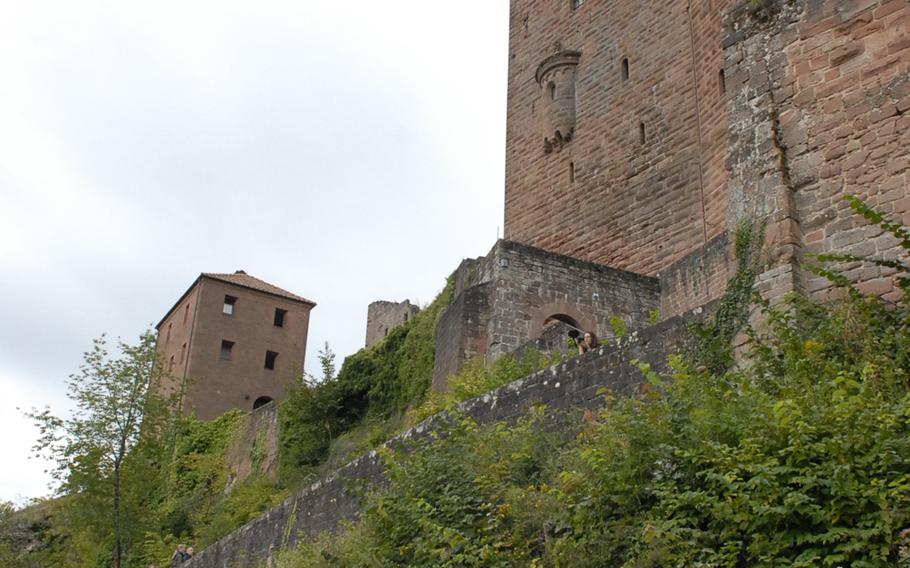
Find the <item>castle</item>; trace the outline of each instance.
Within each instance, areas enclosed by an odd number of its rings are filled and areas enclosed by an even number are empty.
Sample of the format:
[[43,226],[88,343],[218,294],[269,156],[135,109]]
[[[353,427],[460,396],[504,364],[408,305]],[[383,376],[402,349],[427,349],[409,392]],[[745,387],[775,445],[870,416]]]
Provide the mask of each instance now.
[[[491,359],[552,334],[554,321],[574,333],[590,331],[609,339],[616,318],[633,331],[706,305],[722,296],[734,267],[731,232],[744,219],[766,230],[758,290],[772,301],[794,291],[816,296],[826,294],[830,283],[802,268],[806,255],[833,252],[870,256],[897,253],[893,238],[858,221],[841,197],[851,193],[900,220],[910,221],[910,78],[910,8],[905,0],[699,0],[606,2],[599,0],[511,0],[510,11],[504,238],[483,258],[465,260],[455,272],[456,296],[438,324],[434,388],[445,389],[445,378],[472,357]],[[368,309],[366,346],[373,346],[417,311],[410,303],[374,302]],[[886,268],[846,268],[861,290],[891,299],[899,295]]]
[[[794,291],[822,296],[831,284],[801,267],[806,255],[833,252],[870,256],[897,253],[893,238],[858,221],[842,198],[851,193],[898,219],[910,222],[910,8],[905,0],[832,0],[740,2],[713,0],[609,2],[601,1],[511,0],[504,237],[484,259],[465,261],[456,273],[456,299],[437,329],[436,389],[445,389],[445,377],[473,356],[492,358],[541,337],[555,319],[609,338],[613,319],[619,317],[633,330],[647,326],[649,312],[666,319],[705,305],[722,296],[734,266],[731,233],[743,219],[766,229],[758,289],[772,301]],[[898,295],[886,269],[865,268],[847,272],[862,290],[892,299]]]
[[[641,386],[637,360],[659,363],[687,333],[683,316],[721,297],[735,266],[731,235],[743,220],[766,231],[756,288],[772,302],[793,291],[820,298],[831,291],[830,283],[803,267],[808,255],[831,252],[895,258],[900,250],[893,238],[857,218],[842,197],[852,193],[903,224],[910,224],[910,4],[903,0],[510,0],[510,22],[504,237],[485,257],[465,260],[454,273],[455,298],[437,323],[434,389],[445,390],[447,377],[470,357],[494,358],[528,344],[560,342],[559,334],[591,330],[607,338],[616,319],[640,335],[538,373],[464,404],[463,411],[481,422],[512,419],[534,403],[556,408],[601,404],[601,390],[630,393]],[[381,482],[384,468],[374,452],[352,462],[216,544],[192,561],[193,568],[221,566],[266,557],[271,547],[291,546],[358,515],[358,499],[343,490],[351,480]],[[863,292],[894,300],[899,294],[887,269],[847,264],[841,267]],[[432,430],[432,419],[414,431]]]

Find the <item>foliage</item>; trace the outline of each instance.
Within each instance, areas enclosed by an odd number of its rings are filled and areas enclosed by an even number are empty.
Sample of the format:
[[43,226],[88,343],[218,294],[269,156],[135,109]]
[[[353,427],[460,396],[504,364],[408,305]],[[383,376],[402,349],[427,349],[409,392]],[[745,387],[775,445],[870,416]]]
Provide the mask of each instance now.
[[330,381],[334,379],[336,371],[335,362],[336,355],[331,349],[327,341],[325,341],[323,349],[319,350],[318,357],[323,373],[322,381]]
[[661,314],[659,309],[650,309],[649,312],[649,321],[650,325],[657,325],[661,320]]
[[[338,374],[326,373],[321,381],[306,376],[291,391],[287,399],[279,406],[281,478],[288,483],[294,483],[307,478],[329,455],[332,444],[346,433],[365,422],[375,426],[400,416],[407,408],[421,403],[426,396],[431,382],[435,355],[435,332],[438,319],[451,302],[454,291],[454,281],[450,277],[445,288],[429,306],[419,312],[406,323],[393,329],[383,341],[370,349],[363,349],[346,358]],[[326,346],[325,354],[331,353]],[[326,361],[322,359],[324,370]]]
[[618,316],[613,316],[615,317],[610,318],[610,324],[613,330],[614,334],[616,338],[626,338],[629,334],[629,330],[625,320]]
[[[669,566],[910,567],[910,309],[905,301],[893,306],[855,292],[836,302],[821,304],[796,296],[774,307],[762,302],[762,328],[747,327],[751,290],[744,278],[753,267],[743,238],[739,252],[741,273],[717,320],[702,327],[697,350],[692,358],[674,358],[673,381],[663,381],[647,368],[642,370],[662,385],[644,397],[609,398],[602,411],[579,422],[580,433],[571,441],[557,441],[540,425],[541,409],[512,427],[502,424],[483,427],[458,417],[447,431],[410,452],[385,450],[389,484],[370,493],[362,519],[335,537],[327,535],[279,558],[281,568],[309,566],[570,566],[664,567]],[[747,353],[739,365],[732,365],[728,353],[718,349],[721,337],[729,341],[745,325]]]
[[537,425],[542,411],[510,428],[502,424],[482,429],[462,419],[441,439],[409,453],[386,454],[390,486],[371,495],[362,520],[337,539],[325,538],[283,558],[280,566],[654,566],[899,566],[901,546],[909,544],[901,533],[910,523],[910,313],[886,308],[875,299],[851,298],[840,304],[824,306],[797,299],[776,309],[765,307],[769,329],[752,333],[753,349],[745,367],[716,375],[704,368],[679,363],[661,398],[612,400],[570,443],[558,444]]
[[[127,493],[126,488],[142,490],[143,481],[149,480],[145,470],[136,473],[135,468],[154,459],[161,451],[160,441],[167,426],[167,402],[157,396],[153,386],[162,378],[156,365],[155,338],[151,332],[145,332],[137,345],[118,344],[120,355],[112,358],[104,337],[95,340],[92,349],[85,354],[81,369],[67,380],[68,397],[76,408],[68,418],[57,417],[47,408],[26,413],[39,427],[41,434],[33,450],[56,461],[56,468],[52,473],[60,491],[72,496],[72,509],[69,513],[81,524],[93,528],[96,537],[85,542],[99,554],[98,544],[111,547],[113,567],[119,568],[130,529],[139,523],[137,504],[143,497],[141,492]],[[131,477],[140,483],[128,483]],[[128,463],[130,453],[136,457]]]
[[[232,444],[246,415],[239,411],[232,411],[215,420],[203,422],[192,417],[181,417],[173,423],[171,433],[147,439],[143,436],[123,462],[123,505],[130,523],[124,527],[122,565],[131,568],[145,568],[151,564],[166,566],[178,542],[190,543],[200,549],[255,517],[284,498],[288,492],[268,479],[255,475],[240,481],[232,480],[225,461],[226,451]],[[81,491],[27,507],[15,513],[16,524],[0,522],[0,565],[15,568],[54,566],[97,568],[110,565],[114,543],[109,523],[105,523],[103,505],[108,503],[94,491]],[[85,488],[101,482],[87,475],[82,478]],[[12,561],[3,555],[9,551]]]
[[[259,475],[253,462],[253,475],[240,481],[234,480],[226,464],[226,454],[239,433],[248,414],[233,409],[214,420],[201,421],[191,417],[180,417],[175,424],[174,442],[161,474],[161,485],[147,504],[146,513],[150,522],[144,533],[138,536],[135,553],[129,558],[129,566],[144,568],[150,564],[166,566],[178,542],[190,543],[199,550],[257,516],[283,499],[288,493],[272,481]],[[256,462],[256,446],[251,451],[251,461]]]
[[259,477],[253,477],[232,487],[226,498],[216,501],[210,513],[200,525],[194,541],[199,549],[205,547],[259,516],[272,507],[284,500],[289,494],[285,491],[276,491],[274,483],[267,479]]
[[59,501],[37,500],[18,510],[12,503],[0,502],[0,566],[7,568],[42,568],[46,566],[73,566],[71,555],[67,554],[67,546],[70,541],[69,535],[60,532],[55,525],[55,518],[61,514],[62,505]]
[[758,257],[764,242],[765,225],[754,226],[750,219],[741,221],[736,230],[734,241],[734,250],[738,265],[736,273],[729,282],[725,294],[721,299],[713,318],[705,324],[695,323],[690,327],[698,347],[692,351],[693,365],[704,368],[711,373],[722,374],[735,363],[732,340],[743,328],[748,321],[752,305],[755,277],[758,271]]
[[481,358],[476,358],[470,361],[457,373],[448,378],[446,393],[432,392],[421,405],[413,409],[410,414],[412,423],[417,423],[441,411],[454,409],[458,403],[480,396],[495,389],[513,382],[532,373],[563,361],[564,355],[560,353],[549,355],[530,349],[519,358],[509,354],[503,355],[490,364],[485,364]]
[[[853,262],[868,263],[890,272],[896,272],[894,282],[902,292],[904,303],[910,303],[910,265],[898,259],[867,258],[849,254],[821,254],[816,257],[820,262]],[[846,195],[845,199],[851,208],[868,222],[878,227],[892,236],[905,254],[910,253],[910,231],[898,223],[888,219],[880,212],[875,210],[854,195]],[[837,284],[844,287],[854,296],[858,296],[859,292],[844,275],[831,268],[823,266],[814,266],[812,270]]]

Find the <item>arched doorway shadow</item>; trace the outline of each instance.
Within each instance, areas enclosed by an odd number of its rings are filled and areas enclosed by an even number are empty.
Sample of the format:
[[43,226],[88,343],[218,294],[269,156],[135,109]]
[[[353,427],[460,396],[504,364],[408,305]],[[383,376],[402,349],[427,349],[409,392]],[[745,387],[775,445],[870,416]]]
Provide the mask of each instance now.
[[253,406],[253,410],[257,409],[274,401],[272,398],[267,396],[261,396],[254,401]]
[[[597,331],[597,324],[595,319],[590,315],[583,313],[573,305],[563,302],[555,302],[539,307],[532,318],[530,332],[532,341],[538,339],[552,325],[560,324],[567,327],[573,332],[581,334],[587,331]],[[576,333],[570,333],[574,337]]]

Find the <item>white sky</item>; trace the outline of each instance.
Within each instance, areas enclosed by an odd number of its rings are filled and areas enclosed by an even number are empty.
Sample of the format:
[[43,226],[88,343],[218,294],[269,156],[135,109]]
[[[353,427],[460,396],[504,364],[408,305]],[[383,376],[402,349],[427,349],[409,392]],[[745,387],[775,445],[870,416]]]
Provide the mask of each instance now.
[[81,355],[102,332],[132,340],[163,315],[200,272],[230,272],[240,269],[318,302],[311,319],[306,367],[316,374],[318,348],[327,340],[341,359],[363,345],[367,304],[375,299],[430,301],[462,258],[487,253],[502,222],[508,22],[508,0],[417,1],[395,0],[186,1],[170,2],[1,0],[0,5],[0,432],[0,456],[0,499],[18,501],[47,493],[43,464],[26,458],[37,433],[15,408],[49,405],[65,409],[64,380],[80,366]]

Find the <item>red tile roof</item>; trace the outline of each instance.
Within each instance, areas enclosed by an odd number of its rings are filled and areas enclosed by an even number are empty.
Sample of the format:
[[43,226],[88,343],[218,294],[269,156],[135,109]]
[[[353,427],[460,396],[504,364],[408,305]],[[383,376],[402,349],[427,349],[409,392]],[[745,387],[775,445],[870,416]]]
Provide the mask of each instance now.
[[249,275],[241,270],[239,270],[234,273],[202,273],[184,293],[177,301],[156,326],[158,330],[163,323],[197,284],[204,278],[209,278],[283,298],[307,304],[314,308],[316,304],[310,300],[292,293],[262,280]]
[[262,280],[254,277],[242,271],[238,271],[234,273],[202,273],[202,277],[210,278],[284,298],[316,306],[314,302],[285,290]]

